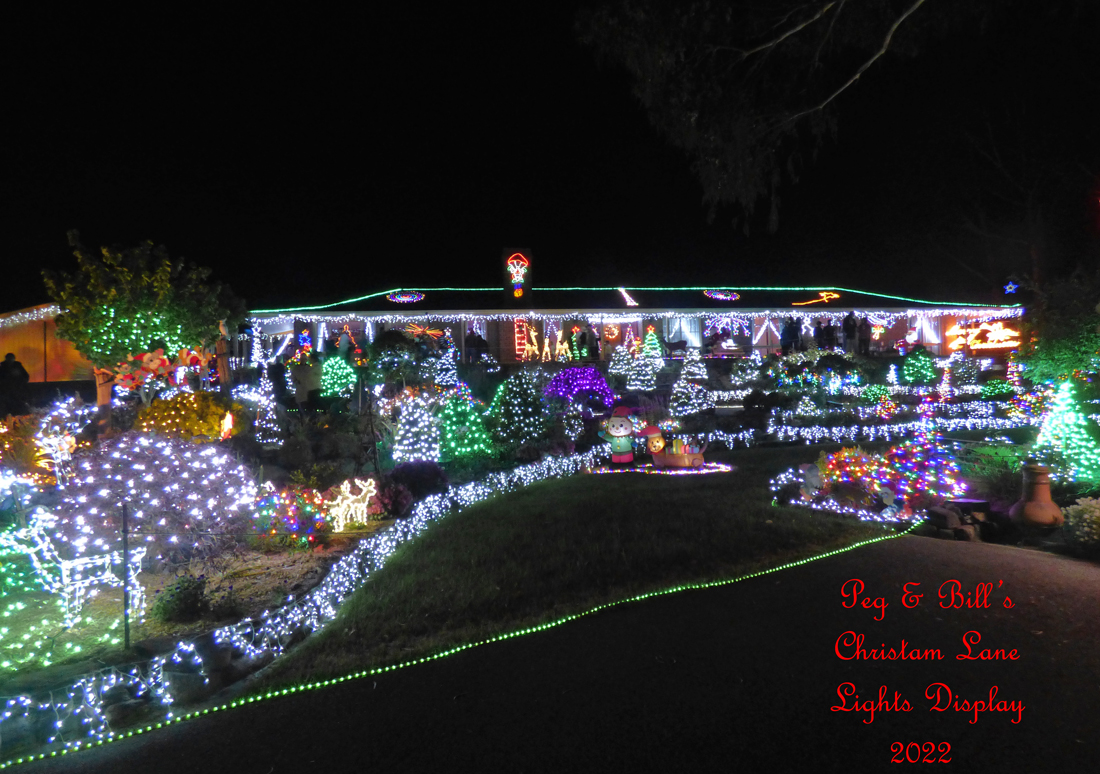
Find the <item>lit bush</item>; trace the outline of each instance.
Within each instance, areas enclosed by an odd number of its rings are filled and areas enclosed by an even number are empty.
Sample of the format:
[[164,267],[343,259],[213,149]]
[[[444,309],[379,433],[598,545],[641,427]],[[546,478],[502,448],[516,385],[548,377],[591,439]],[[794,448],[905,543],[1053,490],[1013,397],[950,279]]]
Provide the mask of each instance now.
[[240,404],[226,402],[214,394],[207,392],[180,393],[170,398],[156,400],[141,409],[134,424],[136,428],[143,432],[187,439],[215,441],[221,439],[224,434],[223,424],[227,413],[232,414],[232,425],[229,431],[231,435],[240,434],[243,425],[244,409]]
[[192,558],[213,559],[236,544],[236,539],[251,531],[251,513],[259,491],[250,467],[235,460],[223,444],[198,445],[179,439],[160,438],[132,431],[100,443],[93,450],[75,458],[73,479],[61,493],[61,502],[51,509],[58,521],[53,539],[62,555],[76,556],[101,553],[118,548],[122,503],[128,503],[131,541],[148,546],[150,554],[172,562],[187,562]]
[[1088,498],[1077,499],[1076,504],[1062,509],[1065,519],[1063,527],[1063,534],[1068,545],[1085,554],[1095,554],[1100,553],[1100,499]]
[[1008,382],[1002,379],[992,379],[985,383],[981,389],[981,398],[986,400],[1003,399],[1014,397],[1016,394],[1014,387]]

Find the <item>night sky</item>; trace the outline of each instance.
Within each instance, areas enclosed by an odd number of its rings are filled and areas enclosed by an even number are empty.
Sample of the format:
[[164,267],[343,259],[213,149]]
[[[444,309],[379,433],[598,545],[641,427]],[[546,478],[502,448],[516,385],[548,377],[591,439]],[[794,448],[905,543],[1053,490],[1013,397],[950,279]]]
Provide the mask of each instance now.
[[[453,4],[449,9],[396,3],[339,15],[313,11],[205,16],[190,8],[143,18],[68,15],[25,20],[10,51],[19,65],[6,73],[4,168],[2,311],[47,301],[38,270],[74,267],[64,234],[75,227],[88,247],[153,240],[177,255],[211,268],[254,308],[323,303],[393,287],[504,285],[501,248],[524,245],[532,254],[534,285],[835,285],[934,298],[998,300],[991,288],[1028,263],[1018,241],[1019,212],[997,198],[999,183],[964,134],[1014,136],[1039,168],[1069,169],[1066,177],[1042,189],[1049,273],[1098,259],[1100,141],[1095,130],[1100,98],[1100,25],[1094,12],[1069,24],[1057,11],[1028,12],[1051,4],[1018,2],[982,34],[970,29],[927,46],[913,59],[885,58],[841,97],[839,133],[794,187],[784,190],[779,233],[768,236],[760,223],[746,238],[721,209],[711,223],[687,160],[652,129],[623,72],[598,65],[572,32],[577,4],[517,5],[510,16]],[[981,241],[964,226],[981,202],[991,229],[1012,238]],[[938,0],[930,0],[919,13],[935,13]]]

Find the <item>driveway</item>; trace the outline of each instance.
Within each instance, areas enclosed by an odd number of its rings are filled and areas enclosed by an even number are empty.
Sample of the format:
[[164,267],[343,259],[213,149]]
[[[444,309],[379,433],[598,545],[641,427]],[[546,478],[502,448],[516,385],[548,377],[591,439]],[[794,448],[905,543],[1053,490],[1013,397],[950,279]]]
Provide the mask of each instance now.
[[[16,769],[27,772],[230,772],[266,774],[313,771],[485,772],[793,771],[897,772],[891,757],[914,757],[925,742],[920,758],[948,758],[954,772],[1096,772],[1100,747],[1100,565],[1033,550],[904,536],[728,586],[680,593],[613,608],[544,632],[473,649],[432,663],[216,714],[97,749]],[[863,649],[941,650],[943,660],[841,660],[836,639],[846,631],[864,635]],[[993,583],[987,606],[942,609],[936,592],[950,579],[972,600],[979,583]],[[971,653],[1004,651],[1005,660],[959,660],[967,631],[981,634]],[[833,711],[844,683],[851,683],[866,711]],[[865,585],[855,607],[843,607],[842,586],[856,577]],[[925,596],[912,609],[902,606],[903,584]],[[987,702],[995,685],[994,711],[973,711],[973,701]],[[939,699],[925,693],[939,683]]]

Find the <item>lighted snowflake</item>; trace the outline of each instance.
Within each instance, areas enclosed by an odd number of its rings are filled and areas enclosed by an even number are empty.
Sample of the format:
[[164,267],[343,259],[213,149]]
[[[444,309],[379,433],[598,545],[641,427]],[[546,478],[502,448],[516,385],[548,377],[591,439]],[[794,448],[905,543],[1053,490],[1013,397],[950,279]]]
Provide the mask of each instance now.
[[728,290],[707,290],[703,292],[705,296],[714,300],[727,301],[737,301],[740,297],[738,293]]

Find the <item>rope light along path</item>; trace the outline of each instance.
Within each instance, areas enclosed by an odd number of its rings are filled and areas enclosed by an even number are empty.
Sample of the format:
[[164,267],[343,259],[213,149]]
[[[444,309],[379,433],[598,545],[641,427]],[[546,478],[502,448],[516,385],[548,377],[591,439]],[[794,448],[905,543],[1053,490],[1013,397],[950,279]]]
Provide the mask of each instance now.
[[448,649],[438,653],[388,666],[369,669],[326,680],[300,684],[177,716],[139,728],[117,733],[93,742],[75,742],[71,747],[0,762],[0,771],[14,766],[62,756],[140,735],[186,721],[197,719],[215,712],[230,710],[267,700],[332,686],[342,683],[386,673],[445,658],[470,649],[544,631],[612,607],[691,590],[713,588],[732,584],[791,568],[850,551],[863,546],[907,535],[925,522],[919,520],[902,532],[861,541],[852,545],[764,570],[729,579],[708,582],[684,584],[607,603],[543,624],[518,630]]

